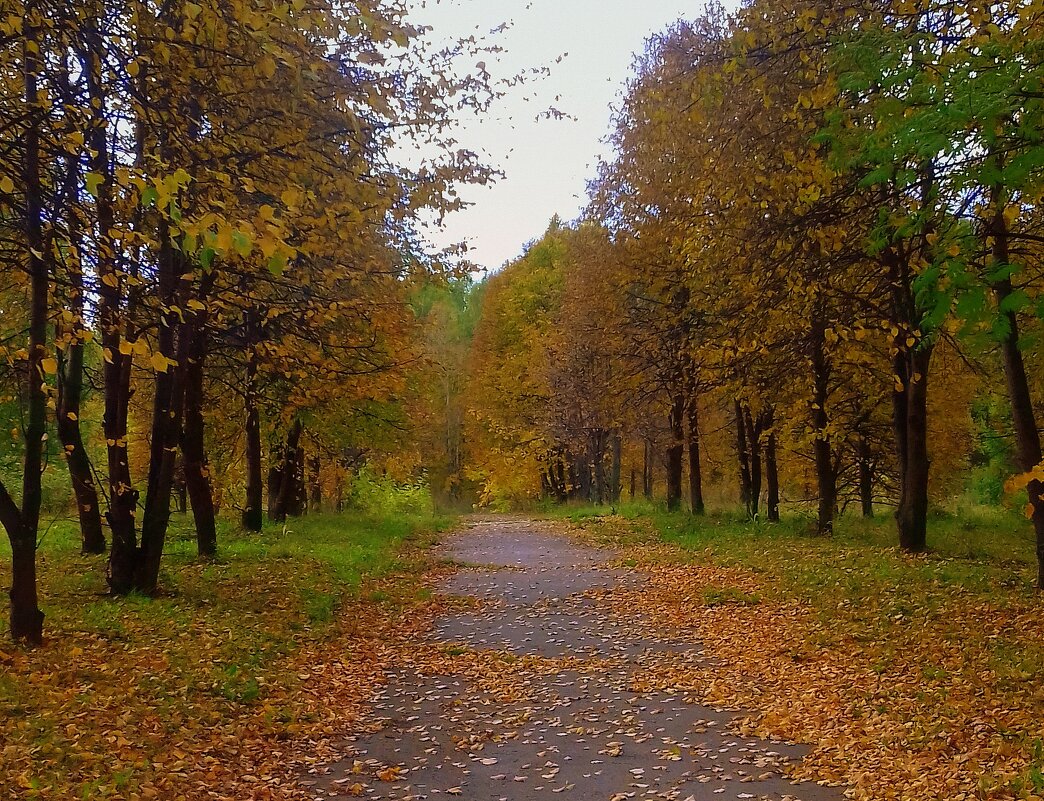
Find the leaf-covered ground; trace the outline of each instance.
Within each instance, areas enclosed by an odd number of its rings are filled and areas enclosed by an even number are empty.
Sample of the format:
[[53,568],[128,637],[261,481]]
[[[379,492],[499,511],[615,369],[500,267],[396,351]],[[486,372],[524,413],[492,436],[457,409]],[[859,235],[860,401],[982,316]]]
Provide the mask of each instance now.
[[439,567],[429,561],[430,532],[448,522],[428,519],[375,520],[330,516],[292,522],[290,531],[248,537],[226,532],[218,561],[196,561],[188,536],[174,534],[162,584],[170,593],[156,600],[104,598],[104,558],[79,557],[72,532],[59,526],[50,533],[41,555],[41,576],[49,639],[45,647],[28,653],[0,643],[0,799],[257,799],[301,797],[295,781],[297,761],[321,759],[326,743],[343,729],[380,682],[390,655],[385,642],[394,627],[421,626],[434,605],[421,576]]
[[[665,635],[689,634],[701,640],[714,666],[667,661],[641,679],[642,688],[695,689],[710,702],[753,711],[741,728],[751,735],[782,737],[814,746],[796,775],[848,785],[852,798],[880,801],[895,799],[1023,799],[1037,801],[1044,797],[1044,617],[1028,563],[1006,557],[1012,529],[1004,518],[933,521],[937,552],[925,557],[909,557],[890,547],[888,521],[872,524],[847,520],[835,540],[808,538],[799,520],[776,528],[719,518],[695,522],[685,517],[636,512],[624,517],[575,516],[586,536],[623,546],[627,560],[649,574],[651,583],[641,593],[621,589],[612,600],[620,610],[642,609]],[[1011,553],[1028,551],[1021,542]]]

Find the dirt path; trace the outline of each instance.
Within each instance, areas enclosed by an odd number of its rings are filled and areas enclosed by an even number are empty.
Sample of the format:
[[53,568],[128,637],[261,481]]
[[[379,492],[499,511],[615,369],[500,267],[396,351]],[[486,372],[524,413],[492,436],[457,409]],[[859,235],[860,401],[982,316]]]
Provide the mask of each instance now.
[[493,652],[513,681],[505,692],[489,674],[421,675],[414,665],[393,673],[389,684],[374,701],[367,728],[347,745],[348,756],[314,787],[315,798],[430,799],[453,797],[491,801],[668,799],[683,801],[750,799],[841,801],[841,791],[810,784],[793,784],[781,774],[788,761],[801,759],[800,748],[734,736],[727,726],[734,715],[700,705],[683,694],[639,694],[630,690],[632,678],[652,661],[700,659],[698,643],[655,639],[638,615],[627,618],[609,613],[599,599],[616,585],[642,586],[639,573],[609,567],[610,553],[581,546],[535,522],[515,519],[480,520],[445,543],[446,556],[467,565],[439,588],[444,594],[479,599],[473,609],[441,618],[430,636],[449,655]]

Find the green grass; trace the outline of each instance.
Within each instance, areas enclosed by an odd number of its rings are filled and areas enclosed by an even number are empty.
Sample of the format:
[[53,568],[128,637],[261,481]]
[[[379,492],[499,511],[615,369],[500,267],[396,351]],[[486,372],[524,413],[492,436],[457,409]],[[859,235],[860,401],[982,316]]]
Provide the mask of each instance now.
[[997,588],[1005,589],[1004,595],[1028,599],[1034,594],[1035,566],[1033,531],[1026,521],[1008,510],[984,508],[966,509],[956,514],[939,512],[930,516],[928,534],[930,553],[915,558],[898,552],[894,521],[886,512],[871,520],[852,515],[840,516],[833,538],[814,537],[812,519],[798,514],[786,516],[781,523],[753,522],[738,512],[724,512],[696,518],[686,512],[669,513],[654,504],[622,504],[613,518],[604,507],[565,507],[549,512],[553,516],[567,519],[596,534],[601,530],[605,540],[630,545],[656,539],[679,546],[682,554],[696,555],[723,566],[741,566],[765,573],[782,583],[783,593],[820,606],[835,608],[837,603],[887,591],[894,596],[896,611],[901,613],[903,596],[922,593],[927,588],[946,588],[997,598]]

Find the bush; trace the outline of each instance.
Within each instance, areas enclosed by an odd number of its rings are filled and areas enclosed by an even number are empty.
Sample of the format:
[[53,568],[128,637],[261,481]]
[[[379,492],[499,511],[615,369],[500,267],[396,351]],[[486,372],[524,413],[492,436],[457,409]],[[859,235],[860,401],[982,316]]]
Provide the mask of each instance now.
[[355,474],[350,486],[347,501],[349,507],[367,515],[403,515],[412,516],[432,514],[434,509],[432,494],[426,483],[418,482],[399,483],[387,476],[378,475],[371,467],[364,467]]

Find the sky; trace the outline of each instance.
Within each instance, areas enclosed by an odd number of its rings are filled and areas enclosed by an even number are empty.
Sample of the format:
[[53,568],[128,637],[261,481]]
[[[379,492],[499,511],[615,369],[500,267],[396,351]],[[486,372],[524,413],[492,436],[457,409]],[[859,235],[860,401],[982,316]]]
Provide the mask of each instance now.
[[[645,38],[680,18],[693,18],[703,9],[701,0],[419,0],[409,18],[416,24],[431,25],[434,40],[483,35],[507,21],[512,24],[493,40],[507,51],[486,61],[493,78],[506,77],[531,67],[549,66],[550,76],[511,90],[482,121],[464,119],[458,137],[462,146],[484,155],[507,175],[491,187],[466,187],[461,195],[474,205],[448,217],[442,230],[428,230],[427,237],[439,248],[467,240],[470,261],[492,270],[521,254],[525,243],[541,236],[555,213],[567,221],[575,218],[585,204],[587,181],[594,176],[600,155],[609,151],[602,141],[609,131],[612,107],[620,98],[636,52],[641,52]],[[551,106],[572,117],[564,119],[536,119]]]

